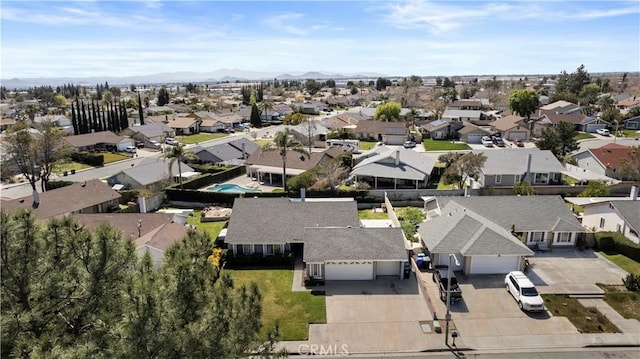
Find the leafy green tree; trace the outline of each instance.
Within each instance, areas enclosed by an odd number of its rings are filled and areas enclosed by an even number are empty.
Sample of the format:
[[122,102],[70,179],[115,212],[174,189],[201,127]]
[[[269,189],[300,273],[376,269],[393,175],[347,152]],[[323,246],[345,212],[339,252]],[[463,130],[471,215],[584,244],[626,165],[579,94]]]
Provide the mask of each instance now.
[[472,179],[477,180],[481,170],[487,158],[483,153],[477,153],[469,152],[457,158],[445,171],[443,175],[444,181],[447,184],[452,184],[457,182],[458,188],[462,189],[469,178]]
[[293,112],[285,115],[283,122],[286,125],[290,125],[294,126],[299,124],[303,122],[308,116],[298,112]]
[[511,110],[520,116],[527,118],[528,121],[531,115],[535,112],[539,105],[538,94],[533,90],[525,89],[512,91],[509,97],[509,106]]
[[312,96],[314,95],[322,89],[322,83],[320,83],[312,79],[305,81],[305,88],[308,93]]
[[310,154],[299,141],[296,140],[290,133],[289,128],[286,128],[282,131],[277,132],[274,138],[274,141],[267,144],[260,149],[263,152],[277,151],[281,157],[283,168],[283,176],[282,174],[284,192],[287,193],[287,179],[286,175],[287,161],[287,155],[289,151],[297,152],[298,153],[309,158]]
[[397,102],[392,101],[377,106],[374,117],[376,120],[387,121],[398,121],[401,111],[401,105]]
[[375,87],[377,91],[382,91],[386,89],[388,87],[392,85],[392,84],[391,80],[387,79],[388,78],[379,77],[376,81]]
[[162,86],[158,92],[157,97],[157,105],[159,106],[163,106],[169,103],[170,101],[170,97],[169,92],[166,87],[167,86]]
[[525,181],[522,181],[514,185],[514,191],[516,195],[525,195],[529,196],[534,194],[534,192],[533,188],[529,182]]
[[600,86],[594,83],[590,83],[583,86],[578,96],[582,99],[581,103],[590,104],[595,104],[600,93]]
[[586,189],[577,195],[580,197],[604,197],[608,196],[610,192],[610,188],[604,183],[599,181],[589,181]]
[[559,122],[556,128],[547,128],[543,129],[540,137],[536,143],[537,147],[542,150],[549,150],[553,153],[555,157],[562,161],[563,158],[568,154],[578,149],[579,147],[575,138],[575,128],[573,124],[566,122]]
[[631,152],[628,158],[623,158],[620,160],[621,164],[621,168],[620,171],[624,178],[628,180],[635,181],[636,183],[640,183],[640,146],[634,146],[631,148]]
[[335,80],[331,79],[329,79],[325,81],[325,86],[330,88],[334,88],[336,87],[336,83]]
[[260,116],[260,112],[257,105],[254,103],[251,108],[250,120],[250,124],[254,127],[259,129],[262,125],[262,121]]
[[165,152],[164,157],[169,159],[168,167],[170,176],[171,176],[172,170],[173,165],[177,163],[178,170],[179,176],[179,183],[181,190],[183,186],[182,174],[181,169],[181,161],[185,159],[189,159],[194,160],[198,157],[191,151],[184,148],[182,144],[178,143]]

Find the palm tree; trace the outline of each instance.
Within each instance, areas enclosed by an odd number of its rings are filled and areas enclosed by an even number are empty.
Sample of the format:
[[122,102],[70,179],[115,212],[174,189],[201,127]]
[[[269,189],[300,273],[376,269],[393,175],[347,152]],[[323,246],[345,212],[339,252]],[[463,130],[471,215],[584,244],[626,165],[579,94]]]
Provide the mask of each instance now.
[[178,163],[179,181],[180,188],[182,189],[183,185],[181,169],[181,159],[197,159],[197,156],[191,151],[184,148],[182,144],[177,144],[171,147],[168,151],[166,151],[163,157],[169,159],[169,173],[172,178],[172,167],[176,162]]
[[309,153],[300,142],[290,136],[290,131],[288,127],[283,130],[276,133],[273,142],[271,142],[262,147],[261,151],[263,152],[278,151],[282,159],[283,167],[283,184],[284,192],[287,193],[286,178],[286,163],[288,151],[293,151],[309,158]]
[[269,121],[270,123],[270,121],[269,117],[268,119],[269,111],[273,109],[273,103],[272,101],[264,100],[260,105],[262,112],[262,114],[264,114],[265,121]]

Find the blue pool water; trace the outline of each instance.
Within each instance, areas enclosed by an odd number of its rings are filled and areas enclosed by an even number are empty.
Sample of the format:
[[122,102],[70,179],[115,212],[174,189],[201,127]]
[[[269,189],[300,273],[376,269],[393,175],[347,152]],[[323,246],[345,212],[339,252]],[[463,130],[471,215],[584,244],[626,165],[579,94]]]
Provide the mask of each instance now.
[[208,191],[228,193],[254,193],[261,192],[260,190],[254,189],[245,188],[234,184],[220,184],[207,188]]

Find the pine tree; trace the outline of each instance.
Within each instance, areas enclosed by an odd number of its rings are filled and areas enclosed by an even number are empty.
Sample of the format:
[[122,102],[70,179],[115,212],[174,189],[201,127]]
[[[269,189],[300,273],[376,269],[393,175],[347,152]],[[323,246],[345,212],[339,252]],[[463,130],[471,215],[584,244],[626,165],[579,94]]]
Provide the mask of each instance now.
[[84,133],[90,133],[91,131],[89,124],[89,120],[86,114],[86,111],[84,102],[82,100],[82,113],[83,123]]
[[260,128],[262,125],[261,117],[260,116],[260,112],[255,102],[252,106],[251,110],[250,121],[251,125],[256,128]]
[[141,98],[139,92],[138,95],[138,109],[139,115],[140,125],[144,125],[144,113],[143,111]]
[[127,112],[126,106],[124,100],[121,100],[120,105],[120,113],[121,129],[125,129],[129,127],[128,117]]
[[[72,102],[71,106],[72,118],[72,123],[74,134],[74,135],[78,135],[79,133],[78,120],[76,116],[76,113],[74,104]],[[77,102],[77,97],[76,100]]]

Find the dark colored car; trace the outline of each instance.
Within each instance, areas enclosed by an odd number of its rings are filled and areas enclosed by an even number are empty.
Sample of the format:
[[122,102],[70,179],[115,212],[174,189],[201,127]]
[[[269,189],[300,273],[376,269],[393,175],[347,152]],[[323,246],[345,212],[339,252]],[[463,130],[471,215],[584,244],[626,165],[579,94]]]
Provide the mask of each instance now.
[[141,141],[135,141],[135,146],[138,148],[143,148],[145,147],[145,143]]
[[403,146],[406,148],[412,148],[416,147],[416,142],[412,141],[407,141],[403,143]]
[[[441,300],[446,303],[447,295],[447,287],[449,280],[449,272],[447,267],[437,266],[433,274],[433,280],[438,284],[440,297]],[[457,279],[453,271],[450,272],[451,276],[450,281],[451,281],[450,300],[452,302],[458,301],[462,299],[462,292],[458,284]]]
[[501,137],[493,137],[493,142],[496,146],[501,147],[505,147],[505,144]]
[[523,142],[521,139],[516,139],[512,142],[518,147],[524,147],[524,143]]

